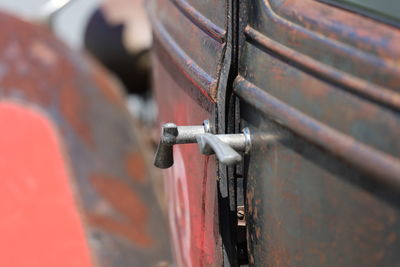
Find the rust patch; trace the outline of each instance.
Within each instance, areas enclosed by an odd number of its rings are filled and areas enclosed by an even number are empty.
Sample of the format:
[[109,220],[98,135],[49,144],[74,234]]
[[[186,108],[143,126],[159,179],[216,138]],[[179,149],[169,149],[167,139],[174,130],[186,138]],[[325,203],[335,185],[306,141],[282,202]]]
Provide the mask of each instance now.
[[77,133],[87,144],[93,144],[90,128],[87,122],[87,116],[82,116],[82,114],[87,114],[87,100],[84,93],[87,89],[86,85],[89,77],[82,75],[82,71],[79,67],[83,61],[75,61],[76,59],[66,46],[56,40],[49,31],[44,28],[39,27],[0,13],[0,23],[2,27],[0,42],[0,64],[7,67],[3,72],[7,71],[7,75],[4,75],[0,81],[1,93],[7,96],[11,96],[34,102],[45,107],[56,107],[60,109],[61,114]]
[[287,251],[285,247],[279,245],[277,246],[271,246],[269,247],[270,251],[269,250],[269,255],[271,258],[271,262],[274,262],[274,265],[279,267],[290,266],[291,260],[290,261],[291,258]]
[[261,238],[261,228],[257,226],[256,225],[255,230],[257,240],[260,240]]
[[201,210],[201,231],[202,233],[200,241],[200,266],[204,266],[206,254],[204,253],[206,252],[204,247],[206,238],[206,222],[205,224],[206,217],[205,219],[206,213],[206,202],[207,186],[206,188],[208,177],[208,168],[209,156],[206,156],[204,162],[204,170],[202,182],[202,192],[201,197],[202,195]]
[[255,263],[254,258],[254,257],[251,253],[250,256],[249,260],[250,264],[254,264]]
[[322,265],[326,264],[326,258],[325,251],[323,251],[323,249],[312,247],[311,246],[308,250],[310,255],[314,255],[318,260],[319,258],[319,263]]
[[113,214],[107,215],[89,212],[88,217],[89,224],[129,240],[135,244],[146,248],[150,247],[154,242],[148,232],[147,226],[149,217],[149,212],[145,204],[134,191],[130,189],[128,185],[118,180],[117,178],[106,176],[99,174],[95,174],[90,177],[90,180],[96,190],[122,217],[121,218],[111,215]]
[[52,66],[56,64],[57,64],[58,58],[57,54],[45,43],[37,40],[35,40],[30,48],[31,55],[37,60],[47,66]]
[[60,103],[60,108],[62,113],[65,117],[69,124],[74,128],[77,133],[89,146],[93,146],[94,142],[89,124],[85,122],[81,115],[84,112],[80,112],[82,105],[83,100],[82,96],[76,94],[76,91],[72,88],[63,88],[60,93],[61,102]]
[[394,244],[397,240],[397,236],[395,232],[392,232],[392,234],[391,232],[387,238],[387,243],[390,245]]
[[138,152],[134,152],[129,155],[126,162],[126,168],[130,177],[135,181],[137,182],[144,183],[147,179],[147,170],[143,155]]

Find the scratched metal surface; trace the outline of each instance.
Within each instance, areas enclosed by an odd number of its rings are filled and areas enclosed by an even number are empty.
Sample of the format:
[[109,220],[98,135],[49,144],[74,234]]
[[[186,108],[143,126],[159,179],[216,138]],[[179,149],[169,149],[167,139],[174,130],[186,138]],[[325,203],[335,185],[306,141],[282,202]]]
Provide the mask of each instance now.
[[101,67],[87,57],[73,53],[51,35],[46,29],[35,26],[1,13],[0,18],[1,31],[0,46],[0,98],[35,105],[54,121],[63,140],[65,154],[69,161],[74,184],[81,207],[88,241],[98,266],[152,266],[171,263],[167,224],[160,209],[156,204],[156,198],[153,192],[151,179],[156,176],[149,167],[146,143],[146,134],[141,132],[139,126],[133,121],[125,107],[123,97],[115,83]]
[[[400,212],[399,208],[400,156],[399,75],[400,69],[399,30],[353,13],[314,1],[304,0],[252,0],[241,9],[244,24],[241,29],[244,37],[241,50],[239,71],[234,90],[241,100],[242,124],[250,127],[256,139],[249,159],[246,194],[247,230],[250,266],[393,266],[399,264]],[[265,142],[265,133],[275,137],[276,141],[270,145]]]

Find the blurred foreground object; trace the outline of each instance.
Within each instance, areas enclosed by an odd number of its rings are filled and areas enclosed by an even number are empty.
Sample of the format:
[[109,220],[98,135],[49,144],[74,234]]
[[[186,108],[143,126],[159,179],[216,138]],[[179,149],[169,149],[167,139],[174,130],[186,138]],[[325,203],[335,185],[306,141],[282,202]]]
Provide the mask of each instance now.
[[0,12],[0,121],[5,129],[0,132],[1,218],[1,251],[0,266],[32,267],[75,266],[147,266],[164,265],[171,262],[167,227],[152,187],[152,180],[156,175],[150,167],[148,138],[127,111],[123,94],[115,81],[104,69],[88,57],[71,51],[50,34],[47,29],[24,22]]

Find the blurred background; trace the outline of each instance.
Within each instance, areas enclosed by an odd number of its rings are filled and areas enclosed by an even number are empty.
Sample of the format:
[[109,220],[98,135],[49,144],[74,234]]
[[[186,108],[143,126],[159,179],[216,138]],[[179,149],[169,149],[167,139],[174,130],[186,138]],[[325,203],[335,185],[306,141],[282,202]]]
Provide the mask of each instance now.
[[[141,0],[0,0],[0,96],[4,102],[18,100],[28,110],[32,104],[39,107],[54,123],[66,151],[62,156],[70,174],[68,180],[73,186],[65,185],[60,189],[64,194],[48,186],[44,191],[24,194],[20,201],[14,201],[15,194],[6,188],[1,193],[10,205],[9,210],[20,215],[11,225],[3,226],[9,217],[0,203],[0,211],[3,215],[0,223],[15,244],[0,239],[0,246],[9,257],[0,257],[0,266],[161,266],[170,266],[172,261],[165,207],[163,184],[158,171],[151,167],[155,145],[152,135],[157,112],[151,92],[151,67],[150,50],[152,43],[151,29]],[[20,167],[9,167],[11,163],[6,161],[9,154],[16,152],[27,157],[26,161],[31,162],[30,155],[44,163],[47,146],[29,149],[12,146],[9,151],[0,143],[0,175],[12,177],[14,187],[22,191],[26,179],[31,179],[40,190],[46,180],[45,175],[36,175],[22,159],[15,162],[29,175],[20,175]],[[16,132],[29,124],[21,122],[10,124],[10,136],[15,144],[39,144],[41,140],[30,137],[30,127],[17,137]],[[73,190],[74,203],[66,206],[63,196]],[[4,110],[0,110],[0,119],[10,117]],[[57,212],[50,212],[47,206],[42,204],[45,200]],[[62,223],[54,221],[57,213],[62,214]],[[31,166],[46,173],[47,167]],[[55,176],[49,175],[49,180],[57,180]],[[70,216],[81,221],[68,220]],[[82,228],[86,234],[82,241]],[[91,265],[87,255],[91,255]]]
[[[17,16],[31,22],[48,23],[53,33],[73,50],[88,52],[105,66],[112,74],[116,76],[127,93],[127,104],[132,114],[146,124],[153,124],[156,116],[156,106],[151,96],[150,87],[150,62],[149,51],[152,41],[150,24],[147,18],[142,0],[25,0],[21,1],[7,0],[0,0],[0,10]],[[55,12],[49,20],[48,16],[51,11]],[[50,21],[43,22],[46,18]]]
[[[84,33],[88,22],[93,13],[101,4],[102,0],[77,0],[73,1],[61,11],[55,18],[53,26],[56,34],[71,47],[74,49],[82,49],[84,45]],[[11,0],[0,0],[0,9],[22,17],[28,20],[34,20],[39,19],[39,14],[41,10],[49,0],[23,0],[19,1]]]

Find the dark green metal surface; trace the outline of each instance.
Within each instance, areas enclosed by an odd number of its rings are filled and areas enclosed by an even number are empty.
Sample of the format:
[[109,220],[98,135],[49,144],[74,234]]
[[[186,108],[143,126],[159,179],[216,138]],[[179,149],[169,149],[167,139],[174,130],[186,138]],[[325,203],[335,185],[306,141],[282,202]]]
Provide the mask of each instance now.
[[314,1],[296,0],[252,0],[240,10],[243,23],[238,77],[233,89],[241,100],[241,125],[250,127],[254,140],[245,175],[246,187],[247,237],[250,266],[395,266],[399,264],[400,196],[398,192],[400,179],[400,148],[398,139],[400,135],[399,90],[398,84],[400,55],[398,48],[400,33],[397,29],[347,11]]
[[325,2],[330,3],[341,6],[346,9],[365,14],[365,15],[385,21],[393,21],[400,24],[400,7],[397,0],[379,0],[381,1],[368,0],[322,0]]

